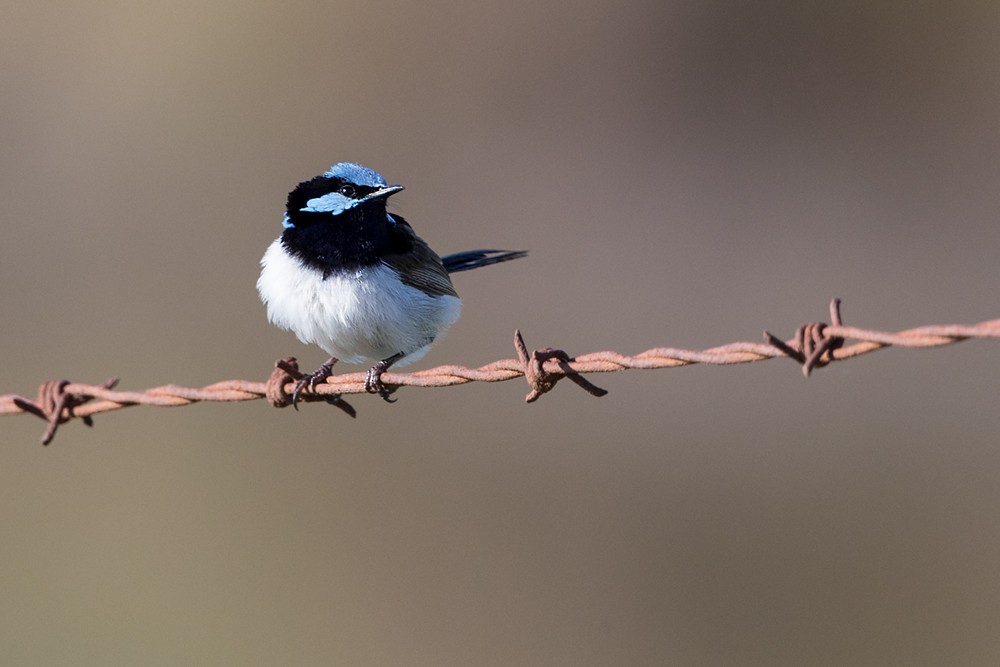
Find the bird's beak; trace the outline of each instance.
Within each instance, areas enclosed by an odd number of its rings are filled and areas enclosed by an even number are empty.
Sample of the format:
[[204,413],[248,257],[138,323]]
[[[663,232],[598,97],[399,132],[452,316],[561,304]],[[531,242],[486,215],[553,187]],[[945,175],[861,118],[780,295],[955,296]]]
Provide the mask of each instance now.
[[366,201],[380,199],[384,199],[404,189],[404,186],[400,185],[388,185],[367,195],[362,201]]

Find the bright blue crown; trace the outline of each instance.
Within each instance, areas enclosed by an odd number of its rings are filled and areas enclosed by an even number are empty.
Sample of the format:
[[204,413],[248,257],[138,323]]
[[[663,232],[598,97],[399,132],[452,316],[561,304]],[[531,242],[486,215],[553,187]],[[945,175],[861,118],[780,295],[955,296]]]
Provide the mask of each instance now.
[[340,178],[353,184],[378,188],[387,185],[386,180],[377,172],[371,169],[356,163],[344,162],[333,165],[323,176]]

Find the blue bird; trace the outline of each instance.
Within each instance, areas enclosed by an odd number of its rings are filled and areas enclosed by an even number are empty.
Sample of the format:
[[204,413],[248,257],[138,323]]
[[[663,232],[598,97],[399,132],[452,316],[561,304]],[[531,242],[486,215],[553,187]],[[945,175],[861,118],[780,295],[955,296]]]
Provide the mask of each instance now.
[[461,301],[451,282],[450,274],[523,257],[527,251],[480,250],[463,252],[440,258],[401,216],[387,213],[387,199],[405,188],[400,185],[389,185],[379,173],[355,163],[338,163],[323,174],[301,183],[289,193],[282,234],[264,252],[257,288],[272,324],[294,333],[303,343],[319,345],[331,357],[314,372],[300,378],[291,399],[296,404],[302,391],[328,379],[337,360],[353,364],[372,363],[365,384],[366,390],[392,402],[380,376],[393,365],[400,366],[419,360],[460,316]]

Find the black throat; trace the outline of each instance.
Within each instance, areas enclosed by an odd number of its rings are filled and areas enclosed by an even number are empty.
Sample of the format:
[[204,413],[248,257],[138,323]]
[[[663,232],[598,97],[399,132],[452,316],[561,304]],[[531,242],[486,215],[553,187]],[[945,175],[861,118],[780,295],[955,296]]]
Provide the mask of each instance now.
[[280,240],[288,252],[299,259],[307,266],[321,271],[325,277],[337,272],[354,270],[378,264],[385,255],[409,251],[409,238],[397,231],[397,224],[386,213],[384,200],[374,200],[335,215],[330,213],[289,210],[288,217],[293,226],[285,229]]

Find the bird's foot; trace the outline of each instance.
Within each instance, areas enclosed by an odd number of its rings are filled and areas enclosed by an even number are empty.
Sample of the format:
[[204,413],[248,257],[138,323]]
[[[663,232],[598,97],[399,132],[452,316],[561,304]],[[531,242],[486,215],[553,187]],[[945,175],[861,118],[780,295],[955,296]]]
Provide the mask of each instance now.
[[390,397],[390,392],[381,381],[381,376],[391,365],[399,355],[397,357],[384,360],[379,362],[369,370],[365,383],[365,390],[369,393],[378,394],[384,401],[392,403],[397,400]]
[[[325,362],[315,371],[311,373],[305,374],[298,380],[292,394],[292,403],[293,407],[297,412],[297,403],[302,392],[308,385],[309,391],[314,391],[317,384],[324,382],[331,376],[333,367],[337,360],[336,358],[332,357]],[[339,399],[339,395],[326,400],[335,404],[334,400]]]

